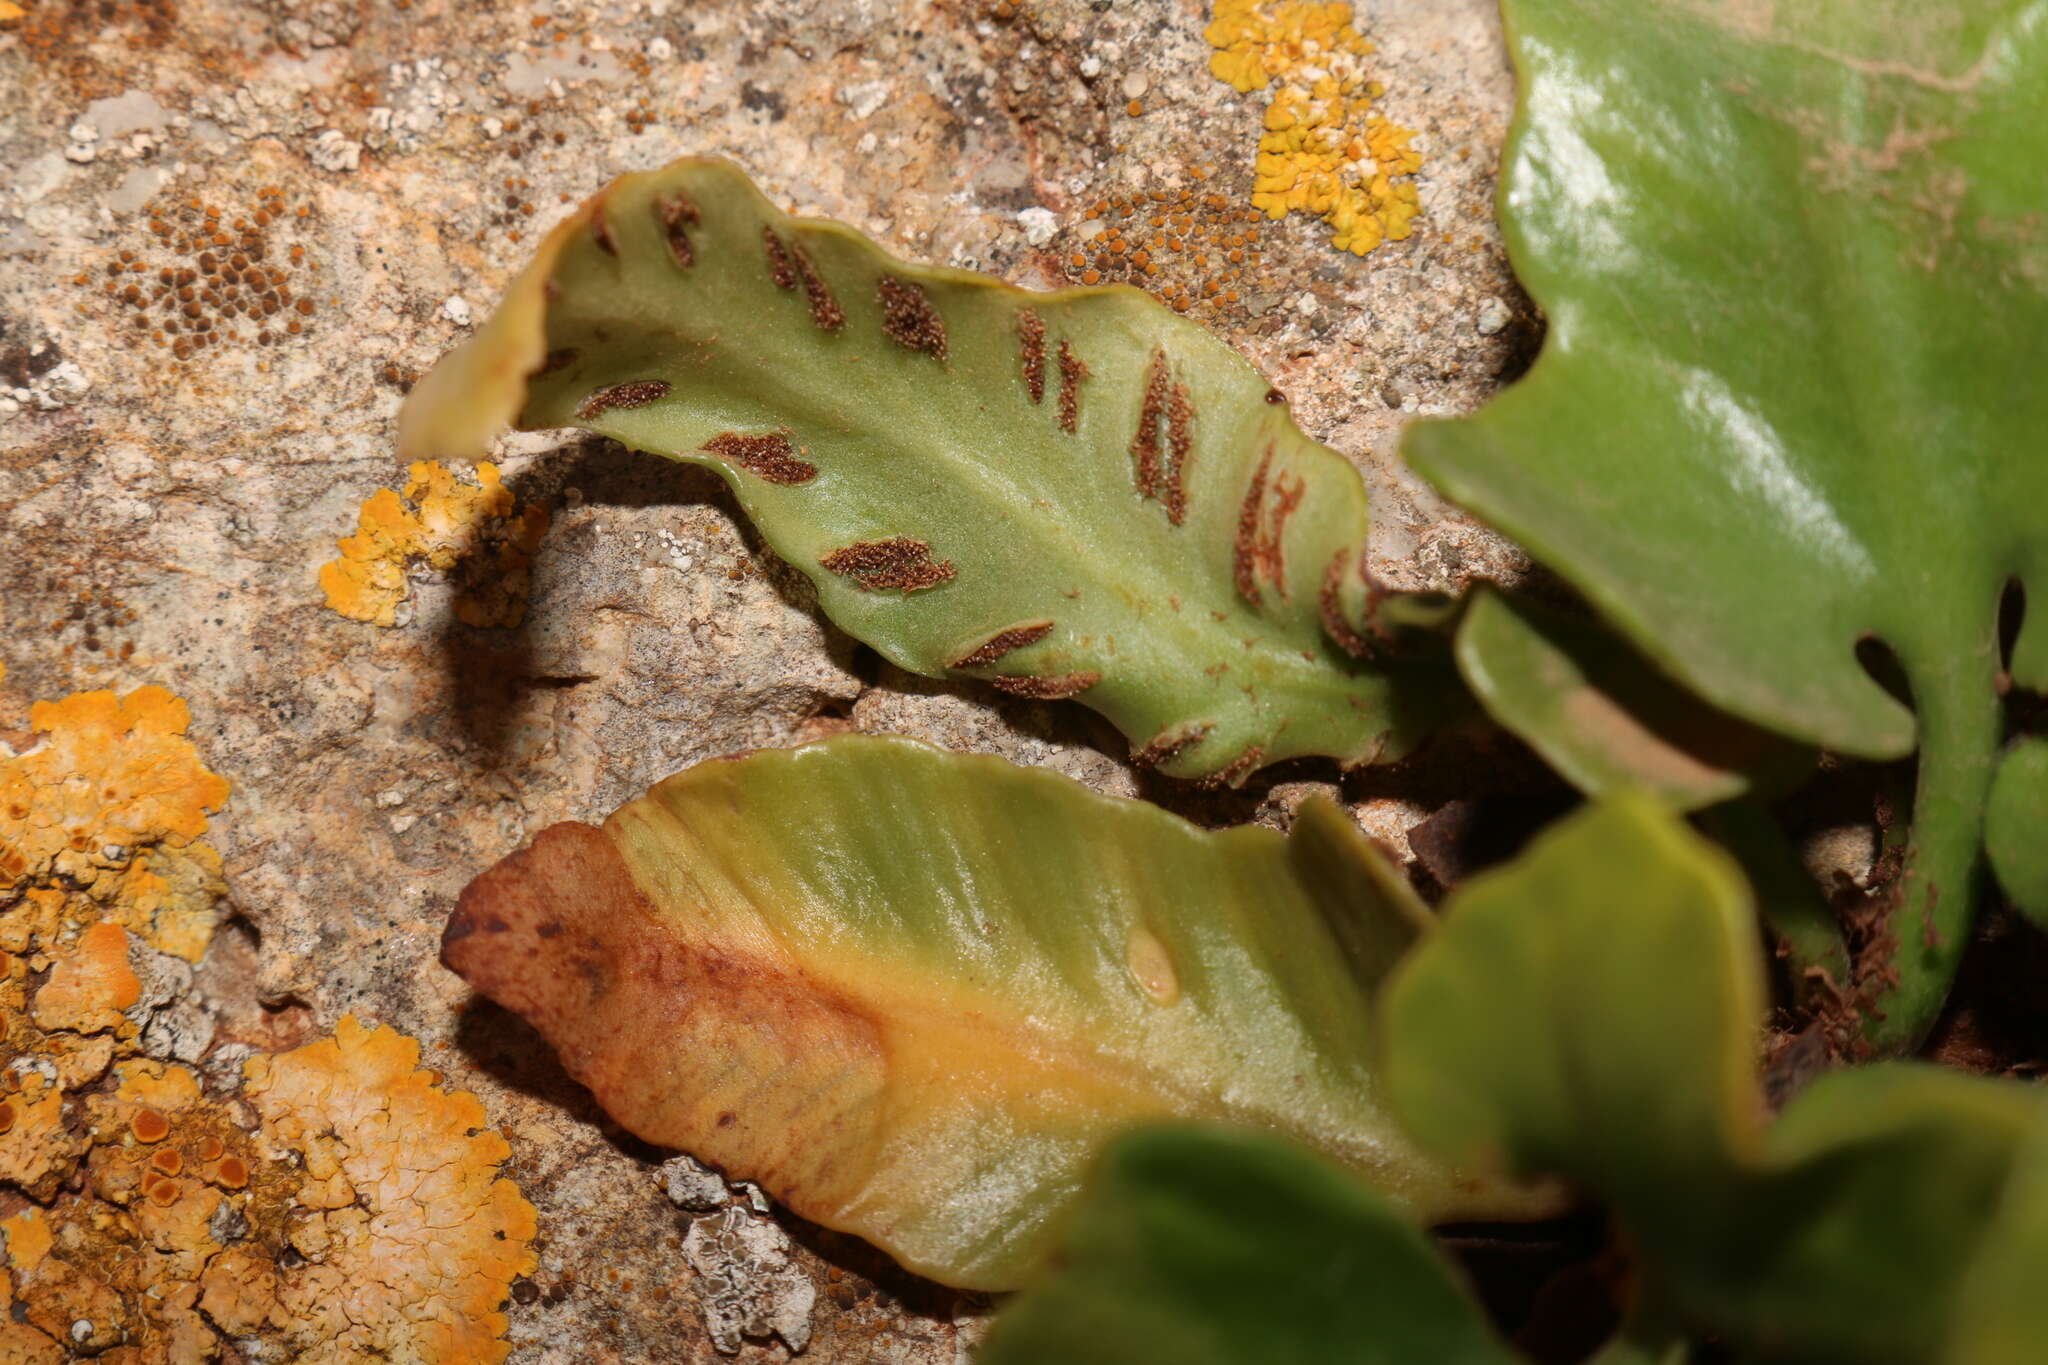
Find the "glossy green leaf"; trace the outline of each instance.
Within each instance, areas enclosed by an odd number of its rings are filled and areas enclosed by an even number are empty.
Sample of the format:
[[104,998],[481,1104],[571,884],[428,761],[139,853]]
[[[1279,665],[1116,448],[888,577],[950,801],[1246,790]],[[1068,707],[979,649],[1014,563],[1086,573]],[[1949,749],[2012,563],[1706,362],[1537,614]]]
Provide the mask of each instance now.
[[1366,492],[1352,466],[1298,431],[1280,394],[1221,341],[1132,288],[1033,293],[965,272],[904,264],[849,227],[780,213],[730,164],[695,158],[614,182],[556,230],[487,324],[419,385],[400,419],[405,457],[479,456],[499,428],[579,426],[641,449],[716,469],[777,552],[811,578],[830,617],[903,668],[930,676],[971,675],[1027,697],[1076,697],[1116,722],[1144,759],[1175,775],[1241,778],[1263,764],[1310,753],[1362,764],[1404,753],[1456,692],[1439,661],[1401,669],[1370,658],[1399,624],[1365,574]]
[[695,766],[619,810],[602,826],[556,824],[468,887],[444,935],[443,960],[488,996],[528,1018],[616,1121],[646,1140],[684,1149],[766,1189],[806,1218],[869,1238],[916,1272],[971,1288],[1012,1288],[1043,1257],[1051,1229],[1101,1145],[1130,1124],[1166,1118],[1223,1119],[1292,1136],[1363,1174],[1418,1218],[1525,1213],[1555,1200],[1471,1180],[1418,1151],[1381,1109],[1373,1008],[1380,980],[1431,920],[1350,819],[1330,803],[1305,804],[1289,837],[1255,826],[1209,834],[1150,805],[1100,796],[1063,777],[895,739],[852,737]]
[[[2038,581],[2048,553],[2048,391],[2037,371],[2048,320],[2048,80],[2048,0],[1828,0],[1766,6],[1689,0],[1507,0],[1505,12],[1523,91],[1502,182],[1502,221],[1519,275],[1551,319],[1547,346],[1529,376],[1473,419],[1418,425],[1406,447],[1417,468],[1555,567],[1674,676],[1726,711],[1814,744],[1876,759],[1923,751],[1912,867],[1900,905],[1899,983],[1870,1032],[1884,1046],[1905,1047],[1934,1019],[1969,928],[1984,794],[1997,737],[1997,611],[2008,578]],[[1910,713],[1864,671],[1855,647],[1871,635],[1895,650],[1913,694]],[[2039,624],[2028,623],[2019,657],[2048,658]]]
[[1824,1075],[1768,1122],[1754,1061],[1764,997],[1752,910],[1734,865],[1645,795],[1612,796],[1541,837],[1518,862],[1465,884],[1445,908],[1445,924],[1395,973],[1384,998],[1387,1091],[1410,1130],[1445,1157],[1572,1179],[1612,1206],[1662,1297],[1691,1324],[1761,1358],[1877,1364],[1963,1360],[2017,1364],[2038,1359],[1975,1317],[1988,1285],[2040,1282],[2048,1273],[2048,1244],[2032,1221],[2042,1204],[2036,1161],[2048,1120],[2041,1089],[1899,1062]]
[[1593,623],[1481,587],[1475,593],[1456,635],[1455,655],[1461,674],[1492,719],[1527,743],[1564,778],[1589,796],[1628,786],[1654,791],[1675,809],[1693,811],[1752,791],[1759,777],[1769,786],[1798,770],[1804,757],[1797,747],[1707,705],[1659,673],[1617,637]]
[[1437,1250],[1404,1214],[1350,1175],[1289,1144],[1252,1134],[1167,1126],[1140,1131],[1111,1146],[1061,1239],[1060,1267],[1003,1313],[976,1360],[979,1365],[1511,1365],[1519,1358],[1498,1341]]
[[2048,925],[2048,740],[2029,738],[2016,743],[2002,758],[1991,790],[1986,821],[1986,846],[1997,878],[2010,899],[2037,924]]

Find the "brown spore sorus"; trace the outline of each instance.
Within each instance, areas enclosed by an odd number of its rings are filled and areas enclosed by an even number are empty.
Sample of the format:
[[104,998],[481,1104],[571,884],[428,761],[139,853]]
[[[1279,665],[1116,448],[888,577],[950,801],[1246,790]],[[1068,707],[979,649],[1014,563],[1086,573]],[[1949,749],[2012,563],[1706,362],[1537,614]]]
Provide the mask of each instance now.
[[1202,741],[1214,727],[1212,723],[1205,722],[1167,729],[1141,747],[1133,750],[1130,755],[1131,765],[1138,768],[1152,768],[1171,760],[1184,750]]
[[577,408],[576,415],[579,419],[590,420],[614,409],[634,409],[652,404],[669,394],[671,386],[665,381],[655,380],[625,382],[598,390],[587,396]]
[[1012,695],[1039,700],[1058,700],[1072,697],[1100,682],[1102,676],[1099,671],[1083,670],[1060,675],[1019,675],[994,677],[988,681],[998,689]]
[[1045,343],[1046,329],[1043,319],[1035,310],[1025,309],[1019,314],[1017,327],[1020,343],[1022,370],[1030,400],[1035,405],[1042,402],[1045,390]]
[[988,666],[1008,653],[1043,640],[1055,628],[1051,619],[1017,625],[1001,630],[977,646],[953,660],[950,666],[956,669],[968,669]]
[[809,256],[800,245],[792,244],[791,250],[803,283],[813,323],[822,329],[829,331],[838,331],[844,325],[844,314],[829,288],[814,267]]
[[1259,767],[1264,756],[1263,746],[1251,745],[1244,750],[1226,767],[1200,779],[1198,785],[1210,789],[1234,788],[1240,785],[1244,778]]
[[618,256],[618,250],[616,241],[610,227],[605,204],[601,200],[592,204],[589,219],[589,230],[593,239],[598,247],[609,255]]
[[814,464],[796,457],[792,443],[787,436],[777,433],[750,436],[727,431],[706,442],[702,449],[728,460],[767,482],[784,486],[800,485],[814,478],[818,471]]
[[894,589],[909,592],[933,587],[951,580],[956,574],[951,560],[933,561],[928,542],[906,537],[893,537],[881,540],[858,542],[822,556],[819,563],[829,571],[849,578],[862,590]]
[[[1343,611],[1341,597],[1343,584],[1354,559],[1354,551],[1340,548],[1332,557],[1326,568],[1318,599],[1319,616],[1325,632],[1337,645],[1354,658],[1366,658],[1374,652],[1372,641],[1351,626]],[[1374,610],[1379,593],[1366,570],[1366,561],[1360,555],[1357,559],[1361,578],[1365,580],[1368,593],[1367,626],[1378,634],[1381,630]]]
[[1284,535],[1286,524],[1304,497],[1305,483],[1299,476],[1285,470],[1270,479],[1273,452],[1269,446],[1255,471],[1242,504],[1234,541],[1234,581],[1241,596],[1254,607],[1262,603],[1261,581],[1273,586],[1284,600],[1290,595],[1285,581]]
[[844,313],[831,291],[800,244],[793,242],[785,243],[771,227],[763,226],[762,233],[772,281],[782,290],[793,291],[802,283],[813,323],[825,331],[837,331],[844,325]]
[[922,287],[884,273],[878,281],[878,295],[883,311],[882,327],[886,336],[905,348],[926,353],[942,361],[948,355],[948,339],[945,324]]
[[786,291],[795,289],[798,281],[794,265],[786,247],[771,227],[763,226],[762,233],[771,279],[777,287]]
[[694,264],[695,256],[686,229],[700,222],[700,213],[693,201],[679,190],[657,200],[655,206],[657,218],[674,259],[679,266],[687,268]]
[[1089,376],[1088,366],[1071,349],[1067,341],[1061,340],[1058,356],[1061,385],[1059,396],[1059,420],[1061,428],[1070,435],[1078,431],[1079,385]]
[[1186,514],[1185,472],[1192,448],[1193,409],[1183,385],[1172,379],[1170,365],[1163,351],[1155,351],[1136,431],[1130,447],[1134,462],[1134,482],[1141,498],[1159,501],[1166,508],[1170,524],[1182,525]]

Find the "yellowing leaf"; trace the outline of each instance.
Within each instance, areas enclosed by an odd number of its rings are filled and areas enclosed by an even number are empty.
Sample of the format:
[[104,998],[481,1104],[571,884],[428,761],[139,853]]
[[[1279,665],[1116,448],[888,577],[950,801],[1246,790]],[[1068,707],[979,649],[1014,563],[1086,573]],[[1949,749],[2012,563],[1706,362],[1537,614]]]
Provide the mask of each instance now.
[[443,959],[491,997],[529,1018],[613,1117],[644,1139],[684,1149],[762,1185],[806,1218],[867,1237],[916,1271],[960,1286],[1011,1288],[1039,1261],[1091,1158],[1112,1134],[1140,1120],[1182,1117],[1236,1121],[1288,1135],[1353,1168],[1419,1218],[1528,1213],[1547,1196],[1480,1184],[1418,1153],[1379,1108],[1372,1007],[1380,979],[1429,921],[1406,888],[1334,806],[1306,805],[1290,838],[1256,826],[1209,834],[1150,806],[1099,796],[1061,777],[891,739],[852,738],[696,766],[615,813],[602,827],[555,825],[466,890],[444,938]]

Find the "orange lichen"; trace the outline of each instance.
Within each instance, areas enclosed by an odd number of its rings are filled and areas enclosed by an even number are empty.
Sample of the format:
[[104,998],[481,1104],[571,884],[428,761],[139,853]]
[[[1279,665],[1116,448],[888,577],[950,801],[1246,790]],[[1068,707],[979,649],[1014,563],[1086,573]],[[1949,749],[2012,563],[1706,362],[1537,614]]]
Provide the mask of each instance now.
[[293,1227],[292,1244],[308,1261],[275,1277],[275,1292],[287,1339],[303,1361],[375,1357],[500,1362],[507,1352],[503,1306],[513,1279],[534,1269],[535,1211],[497,1171],[511,1149],[493,1130],[474,1095],[443,1090],[429,1072],[418,1069],[418,1043],[403,1035],[343,1018],[333,1037],[276,1057],[253,1057],[246,1065],[246,1091],[263,1119],[266,1140],[301,1154],[305,1169],[297,1200],[313,1212]]
[[37,1026],[49,1032],[66,1030],[82,1034],[100,1033],[120,1025],[124,1012],[141,998],[141,984],[128,963],[128,933],[118,924],[103,921],[87,930],[69,952],[57,958],[44,985],[35,995],[32,1013]]
[[8,1098],[17,1117],[11,1129],[0,1139],[0,1182],[37,1195],[51,1193],[86,1145],[84,1140],[71,1132],[64,1118],[64,1090],[38,1073],[18,1074],[19,1089]]
[[0,757],[0,948],[17,953],[50,940],[64,924],[111,920],[159,949],[197,962],[219,919],[220,859],[199,837],[229,794],[227,782],[207,769],[185,733],[191,720],[186,705],[161,687],[145,686],[119,698],[111,691],[86,692],[31,707],[30,722],[41,741],[25,753]]
[[1087,208],[1083,223],[1070,234],[1071,247],[1061,259],[1068,279],[1081,284],[1128,283],[1146,290],[1177,311],[1208,316],[1238,303],[1247,291],[1267,292],[1283,287],[1283,282],[1262,275],[1263,255],[1254,232],[1263,215],[1206,186],[1210,168],[1188,167],[1195,184],[1132,189],[1102,197]]
[[319,581],[329,607],[349,618],[389,628],[408,593],[408,563],[419,560],[438,572],[461,569],[454,609],[458,619],[472,626],[514,626],[523,619],[529,583],[529,565],[549,524],[548,510],[537,504],[520,508],[514,494],[502,484],[497,467],[487,462],[476,464],[476,485],[459,481],[454,472],[435,461],[413,462],[403,494],[387,488],[378,490],[361,506],[356,533],[336,542],[341,555],[321,567]]
[[7,1260],[10,1269],[17,1272],[33,1271],[50,1252],[53,1242],[49,1221],[40,1209],[31,1207],[5,1219],[0,1219],[0,1235],[4,1235]]
[[183,1067],[145,1060],[123,1063],[117,1072],[118,1083],[108,1102],[133,1125],[146,1113],[155,1113],[155,1121],[147,1121],[152,1128],[159,1122],[166,1126],[181,1114],[200,1105],[205,1098],[195,1075]]
[[1421,157],[1410,145],[1414,134],[1387,121],[1371,108],[1384,89],[1366,75],[1365,60],[1374,50],[1352,25],[1351,5],[1300,0],[1217,0],[1205,36],[1212,46],[1211,73],[1245,94],[1275,87],[1264,115],[1252,204],[1276,220],[1294,209],[1315,214],[1331,227],[1333,246],[1362,256],[1387,240],[1405,240],[1421,207],[1416,186],[1404,178],[1420,171]]
[[153,345],[180,362],[204,360],[219,347],[241,342],[246,349],[288,344],[288,338],[306,335],[308,322],[319,309],[317,263],[308,258],[303,245],[277,240],[279,233],[298,233],[311,206],[290,206],[282,187],[262,186],[242,207],[225,210],[194,198],[157,197],[146,214],[131,220],[139,227],[76,283],[91,291],[132,329],[135,346]]
[[169,1134],[168,1120],[158,1111],[147,1107],[136,1113],[131,1120],[131,1131],[137,1140],[144,1143],[157,1143]]
[[[195,1071],[130,1054],[118,1063],[113,1085],[79,1098],[86,1122],[65,1126],[62,1093],[32,1071],[8,1103],[17,1116],[15,1130],[0,1141],[0,1176],[39,1203],[1,1222],[0,1300],[33,1335],[0,1340],[0,1360],[29,1359],[88,1320],[95,1335],[80,1348],[128,1363],[218,1359],[233,1346],[263,1358],[332,1363],[395,1358],[422,1362],[498,1362],[506,1356],[504,1305],[512,1279],[533,1269],[534,1211],[497,1171],[509,1152],[471,1095],[446,1092],[418,1063],[418,1045],[401,1034],[344,1019],[334,1038],[247,1064],[245,1090],[261,1123],[254,1133],[243,1126],[248,1108],[208,1093]],[[43,1165],[30,1170],[8,1162],[22,1133],[30,1132]],[[36,1031],[7,1021],[10,1048]]]
[[250,1066],[263,1126],[235,1096],[210,1093],[192,1068],[144,1057],[140,938],[197,960],[212,933],[220,859],[197,840],[229,789],[197,759],[183,703],[154,687],[120,697],[97,691],[34,707],[30,749],[0,749],[0,1197],[12,1215],[0,1221],[0,1362],[93,1358],[125,1365],[222,1359],[500,1361],[501,1306],[513,1277],[531,1267],[532,1210],[496,1171],[507,1152],[471,1096],[446,1094],[415,1065],[418,1048],[398,1034],[344,1023],[341,1038]]

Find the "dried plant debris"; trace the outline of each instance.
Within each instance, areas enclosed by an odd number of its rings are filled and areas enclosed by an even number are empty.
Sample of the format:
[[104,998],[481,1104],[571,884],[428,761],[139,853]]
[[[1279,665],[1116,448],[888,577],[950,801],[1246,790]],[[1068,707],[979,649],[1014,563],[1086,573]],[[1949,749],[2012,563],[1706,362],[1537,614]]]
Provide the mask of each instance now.
[[[456,617],[471,626],[516,626],[525,616],[531,561],[550,523],[548,508],[534,503],[521,507],[492,464],[480,461],[473,486],[436,461],[413,463],[403,493],[381,488],[362,505],[356,533],[336,542],[341,555],[321,567],[319,581],[329,607],[349,618],[387,627],[394,625],[409,592],[408,567],[415,562],[457,576]],[[591,397],[599,408],[636,406],[662,396],[628,383]]]
[[[1445,708],[1447,669],[1441,655],[1410,664],[1386,658],[1382,598],[1363,570],[1367,509],[1363,484],[1345,459],[1305,438],[1269,385],[1216,339],[1131,290],[1028,294],[976,276],[900,264],[849,228],[780,214],[729,164],[688,160],[613,183],[557,228],[485,326],[413,391],[401,418],[401,445],[409,458],[478,458],[501,426],[581,425],[636,447],[718,470],[779,554],[810,576],[829,615],[900,666],[929,675],[966,672],[1027,696],[1079,696],[1176,775],[1232,774],[1307,753],[1363,764],[1407,752]],[[383,611],[403,580],[366,515],[365,543],[351,554],[359,611]],[[984,659],[981,645],[1021,619],[1045,630]]]
[[1385,90],[1368,72],[1372,46],[1355,30],[1351,5],[1310,0],[1217,0],[1205,36],[1214,48],[1210,71],[1241,92],[1274,91],[1264,112],[1252,204],[1275,220],[1294,210],[1314,214],[1330,227],[1335,248],[1363,256],[1387,240],[1404,240],[1421,209],[1419,192],[1411,177],[1421,170],[1422,158],[1410,145],[1415,134],[1384,119],[1372,106]]
[[1304,806],[1291,839],[1256,826],[1209,835],[1151,806],[1100,796],[1064,778],[902,740],[855,737],[698,765],[618,811],[601,827],[558,824],[469,886],[446,927],[443,959],[483,992],[531,1021],[612,1116],[634,1133],[754,1181],[803,1217],[868,1238],[914,1271],[966,1288],[1013,1288],[1044,1259],[1051,1230],[1102,1142],[1135,1119],[1175,1116],[1227,1119],[1291,1133],[1357,1170],[1418,1216],[1518,1215],[1553,1207],[1547,1192],[1507,1189],[1422,1161],[1376,1110],[1371,1010],[1378,979],[1427,923],[1426,913],[1345,816],[1326,803]]

